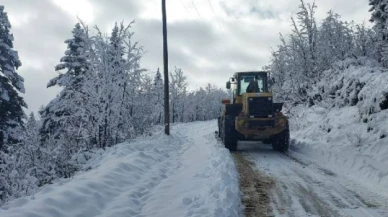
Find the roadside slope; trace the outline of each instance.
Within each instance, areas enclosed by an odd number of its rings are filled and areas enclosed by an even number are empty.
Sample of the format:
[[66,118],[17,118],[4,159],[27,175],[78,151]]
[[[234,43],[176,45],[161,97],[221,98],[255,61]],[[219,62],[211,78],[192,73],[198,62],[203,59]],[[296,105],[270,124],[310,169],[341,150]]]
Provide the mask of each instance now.
[[159,134],[147,139],[142,139],[129,143],[120,144],[108,149],[102,155],[91,160],[91,170],[77,174],[73,179],[65,179],[55,184],[45,186],[35,195],[19,199],[6,204],[0,212],[0,216],[14,217],[18,216],[35,217],[100,216],[188,216],[210,216],[229,217],[239,216],[241,207],[238,179],[234,163],[228,151],[219,145],[214,137],[215,121],[173,125],[173,135],[169,137]]

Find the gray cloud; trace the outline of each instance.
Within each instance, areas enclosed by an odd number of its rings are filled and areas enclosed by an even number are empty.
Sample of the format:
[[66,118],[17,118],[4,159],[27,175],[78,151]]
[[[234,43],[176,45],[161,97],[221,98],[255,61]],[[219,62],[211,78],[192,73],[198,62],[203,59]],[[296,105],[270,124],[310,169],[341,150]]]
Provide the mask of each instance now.
[[[251,0],[246,3],[245,7],[238,7],[240,6],[234,4],[230,4],[230,2],[226,1],[224,1],[220,2],[220,5],[227,15],[238,19],[243,17],[250,16],[256,17],[262,19],[273,19],[277,18],[279,14],[273,10],[269,8],[264,8],[259,6],[256,1]],[[239,4],[241,5],[241,1]]]
[[[270,34],[262,39],[248,32],[249,27],[247,27],[237,33],[232,33],[226,28],[225,32],[217,31],[211,24],[194,21],[187,21],[185,22],[175,22],[169,24],[169,61],[171,70],[175,66],[182,68],[189,76],[189,80],[193,86],[203,86],[207,83],[216,84],[223,87],[224,80],[236,70],[258,70],[268,62],[269,49],[268,43],[276,43],[279,39],[276,37],[271,38]],[[162,41],[161,39],[162,35],[161,22],[158,20],[140,20],[134,25],[135,38],[141,42],[145,42],[144,46],[147,52],[143,59],[143,63],[152,70],[162,66]],[[238,28],[239,22],[228,24],[234,28]],[[260,25],[252,25],[251,28],[258,29]]]
[[[168,21],[169,44],[169,61],[171,70],[176,66],[182,68],[188,75],[191,89],[211,83],[223,88],[226,79],[236,71],[253,70],[259,70],[268,63],[270,55],[270,47],[276,47],[279,42],[279,32],[285,33],[290,31],[290,16],[298,11],[299,1],[289,0],[276,1],[256,0],[211,0],[215,13],[210,9],[207,1],[194,1],[203,19],[199,18],[190,0],[170,0],[168,13],[173,17]],[[40,105],[48,103],[58,92],[58,88],[46,88],[47,82],[56,75],[54,67],[62,56],[66,48],[65,40],[71,37],[71,31],[77,20],[74,14],[70,14],[50,0],[1,0],[3,5],[14,23],[12,28],[15,38],[15,47],[18,51],[23,65],[18,72],[25,78],[26,93],[25,98],[30,110],[37,111]],[[132,29],[135,33],[134,37],[144,48],[146,52],[142,60],[142,66],[149,69],[152,74],[158,67],[162,67],[162,27],[160,19],[156,19],[160,14],[160,2],[155,0],[139,1],[117,0],[108,1],[100,0],[84,0],[89,2],[92,6],[93,19],[88,24],[92,26],[97,25],[109,34],[115,22],[137,20]],[[345,19],[359,22],[368,19],[368,2],[364,0],[354,0],[350,5],[348,0],[316,0],[318,6],[317,13],[319,21],[325,17],[328,10],[333,9]]]
[[144,4],[142,4],[142,1],[118,0],[111,1],[101,0],[90,0],[90,3],[92,3],[94,8],[94,16],[95,18],[92,25],[98,25],[102,30],[109,31],[113,28],[115,22],[120,22],[124,21],[124,22],[128,23],[136,19],[144,8]]
[[370,7],[369,5],[369,1],[365,0],[355,0],[351,1],[343,0],[320,0],[315,2],[318,6],[317,11],[317,15],[322,18],[327,15],[328,10],[333,10],[334,12],[339,14],[344,20],[351,21],[353,20],[358,23],[364,22],[364,21],[368,23],[368,22],[370,18],[370,13],[368,12]]

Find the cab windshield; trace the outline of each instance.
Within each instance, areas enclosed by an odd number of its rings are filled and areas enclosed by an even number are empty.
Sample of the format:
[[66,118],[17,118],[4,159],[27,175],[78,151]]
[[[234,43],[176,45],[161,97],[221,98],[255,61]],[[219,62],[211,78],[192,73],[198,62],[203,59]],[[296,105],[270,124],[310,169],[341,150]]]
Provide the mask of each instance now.
[[[239,95],[241,95],[247,92],[248,87],[251,82],[253,83],[253,82],[257,83],[257,86],[258,88],[256,92],[265,92],[264,87],[264,81],[263,77],[256,75],[243,75],[239,77],[239,84],[240,88],[239,91]],[[255,78],[256,76],[256,80]]]

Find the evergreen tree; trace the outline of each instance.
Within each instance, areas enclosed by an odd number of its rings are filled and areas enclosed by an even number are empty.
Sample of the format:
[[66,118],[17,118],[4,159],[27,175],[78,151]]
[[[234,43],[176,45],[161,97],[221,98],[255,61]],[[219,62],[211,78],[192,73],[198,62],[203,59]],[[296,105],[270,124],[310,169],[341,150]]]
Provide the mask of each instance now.
[[153,97],[153,107],[154,105],[153,113],[152,117],[153,115],[154,122],[155,124],[159,124],[164,123],[164,118],[163,114],[164,108],[164,82],[162,78],[161,74],[158,67],[158,69],[154,78],[152,91]]
[[84,88],[86,77],[90,67],[88,59],[90,42],[86,30],[78,22],[72,31],[73,38],[65,41],[67,48],[65,52],[65,56],[60,59],[60,63],[55,68],[56,71],[65,70],[50,81],[47,86],[48,88],[56,85],[63,88],[59,95],[54,99],[40,112],[42,124],[40,128],[40,133],[42,146],[46,147],[46,151],[52,155],[53,164],[59,177],[68,177],[77,169],[68,163],[68,160],[78,151],[85,148],[88,144],[87,141],[88,133],[84,123],[88,121],[85,109],[85,103],[87,103],[87,96],[85,93]]
[[373,39],[376,38],[375,33],[374,31],[369,28],[366,27],[364,23],[360,25],[356,25],[356,30],[354,33],[354,48],[353,55],[357,57],[355,58],[362,57],[371,57],[376,59],[377,58],[375,52]]
[[388,22],[388,1],[386,0],[370,0],[369,4],[371,7],[369,11],[372,12],[371,18],[370,21],[374,23],[374,27],[378,37],[377,42],[375,45],[378,52],[379,53],[378,60],[380,62],[386,67],[388,67],[388,25],[387,20]]
[[24,133],[24,142],[21,148],[18,152],[21,157],[22,161],[20,163],[20,169],[26,170],[23,172],[28,174],[32,177],[36,177],[37,181],[36,185],[41,186],[52,181],[55,177],[55,171],[53,171],[54,166],[53,163],[53,159],[56,156],[50,156],[50,149],[53,147],[47,146],[42,146],[40,143],[40,136],[39,131],[41,127],[41,120],[36,119],[34,114],[32,111],[26,123],[26,129]]
[[66,72],[56,77],[49,82],[48,87],[56,85],[63,87],[70,87],[74,90],[71,91],[80,91],[83,83],[85,79],[85,73],[89,70],[88,55],[88,46],[88,39],[87,30],[81,27],[81,23],[77,23],[72,31],[73,38],[65,41],[67,45],[67,49],[65,52],[65,56],[60,59],[61,63],[56,66],[54,70],[58,71],[66,69]]
[[61,73],[50,81],[47,86],[48,88],[57,85],[64,88],[57,97],[49,103],[43,111],[41,111],[41,116],[43,123],[41,130],[42,139],[43,141],[48,140],[50,136],[56,139],[60,139],[60,135],[72,128],[77,129],[82,118],[83,106],[86,97],[83,91],[83,87],[89,67],[88,56],[88,44],[89,44],[87,32],[78,22],[72,32],[74,38],[64,41],[67,45],[67,49],[65,52],[65,56],[60,59],[60,63],[55,67],[55,71],[66,70],[63,74]]
[[3,151],[7,149],[6,144],[13,144],[20,141],[20,131],[19,131],[23,124],[23,119],[26,119],[22,107],[28,107],[18,92],[23,93],[25,92],[23,81],[25,80],[15,71],[21,66],[17,51],[13,50],[13,43],[14,37],[10,32],[11,26],[7,14],[4,10],[4,6],[0,6],[0,151]]

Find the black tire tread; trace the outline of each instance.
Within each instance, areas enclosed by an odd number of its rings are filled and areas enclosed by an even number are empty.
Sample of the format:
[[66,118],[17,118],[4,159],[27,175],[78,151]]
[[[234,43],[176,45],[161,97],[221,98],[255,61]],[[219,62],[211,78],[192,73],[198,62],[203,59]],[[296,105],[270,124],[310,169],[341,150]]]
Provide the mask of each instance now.
[[288,128],[286,129],[274,137],[272,143],[273,150],[281,152],[287,152],[289,148],[289,144],[290,138],[289,130]]
[[222,126],[223,128],[222,139],[225,146],[225,148],[229,149],[231,151],[236,151],[237,149],[238,133],[235,128],[235,116],[226,115],[224,118]]

